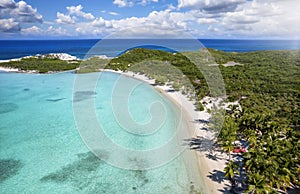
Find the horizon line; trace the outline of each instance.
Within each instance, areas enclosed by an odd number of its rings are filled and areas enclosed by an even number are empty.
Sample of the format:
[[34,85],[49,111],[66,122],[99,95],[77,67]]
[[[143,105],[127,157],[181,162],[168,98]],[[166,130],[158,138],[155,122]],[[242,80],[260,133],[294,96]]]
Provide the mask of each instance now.
[[51,40],[55,41],[74,40],[241,40],[260,41],[258,40],[265,41],[300,41],[300,37],[299,39],[279,39],[274,38],[270,39],[266,38],[260,38],[256,39],[252,38],[247,39],[245,38],[194,38],[196,39],[192,38],[56,38],[50,38],[32,39],[1,39],[0,37],[0,41],[51,41]]

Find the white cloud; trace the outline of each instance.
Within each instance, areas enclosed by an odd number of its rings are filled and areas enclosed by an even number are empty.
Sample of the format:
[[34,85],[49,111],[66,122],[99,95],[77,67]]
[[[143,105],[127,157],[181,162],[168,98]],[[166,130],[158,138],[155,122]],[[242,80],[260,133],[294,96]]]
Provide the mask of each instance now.
[[61,27],[56,28],[52,26],[50,26],[47,28],[48,29],[44,31],[46,35],[57,36],[66,36],[71,34],[68,34],[67,30]]
[[211,24],[216,23],[219,21],[217,19],[213,18],[200,18],[196,20],[198,21],[197,22],[200,24]]
[[110,11],[109,13],[108,11],[108,14],[116,16],[120,14],[119,13]]
[[10,8],[11,9],[16,8],[16,3],[14,1],[10,0],[1,0],[0,3],[0,8],[5,9]]
[[299,28],[300,8],[293,0],[281,1],[274,1],[268,2],[264,0],[254,0],[253,2],[249,2],[244,5],[239,7],[236,12],[226,13],[222,19],[222,25],[225,30],[226,31],[236,36],[271,37],[299,38]]
[[10,19],[0,19],[0,32],[7,32],[12,33],[19,32],[21,29],[19,23],[14,20],[13,18],[8,18]]
[[110,15],[116,16],[121,15],[119,13],[111,11],[101,10],[101,13],[108,13]]
[[22,29],[22,33],[26,35],[29,34],[30,35],[34,35],[32,34],[37,35],[38,35],[42,33],[43,31],[43,30],[36,26],[33,26],[28,28]]
[[230,12],[235,11],[238,5],[242,4],[247,2],[247,0],[203,0],[178,0],[178,8],[185,8],[198,9],[202,10],[206,12],[218,13],[223,12]]
[[223,23],[228,24],[247,24],[245,25],[256,23],[260,21],[259,17],[252,15],[246,15],[244,11],[240,11],[242,12],[229,13],[224,17],[223,22]]
[[91,13],[87,13],[82,11],[83,8],[82,5],[77,5],[79,6],[73,6],[67,7],[68,12],[69,10],[69,15],[73,15],[71,14],[82,17],[86,19],[91,20],[95,19],[95,18]]
[[[207,0],[203,1],[195,0],[178,0],[177,10],[173,5],[166,5],[166,10],[158,11],[153,11],[143,17],[130,17],[118,19],[109,19],[102,17],[96,17],[89,13],[84,12],[81,5],[67,7],[66,13],[57,12],[57,16],[56,23],[46,22],[38,28],[37,26],[29,27],[21,31],[24,34],[33,34],[50,35],[53,33],[54,36],[62,35],[79,36],[105,36],[118,31],[122,36],[127,37],[151,37],[163,36],[170,37],[181,36],[183,31],[190,33],[198,38],[215,38],[226,37],[235,38],[276,37],[299,38],[300,9],[295,0],[287,0],[283,1],[275,0],[255,0],[251,1],[241,0]],[[6,31],[15,32],[20,31],[19,20],[14,19],[9,21],[4,29],[4,22],[0,23],[0,31]],[[114,3],[120,6],[132,6],[135,4],[140,4],[152,2],[156,2],[158,0],[115,0]],[[0,6],[12,7],[17,4],[12,4],[7,0],[0,0]],[[104,10],[100,12],[112,15],[118,15],[118,13]],[[58,24],[71,24],[63,28]],[[47,29],[50,24],[51,26]]]
[[112,28],[113,25],[112,24],[110,21],[105,20],[101,17],[97,19],[92,22],[92,26],[95,27],[101,27]]
[[144,6],[152,2],[158,3],[157,2],[159,1],[157,0],[143,0],[140,2],[138,3]]
[[111,22],[103,19],[104,18],[98,18],[92,22],[84,23],[78,23],[75,30],[76,30],[77,35],[86,35],[91,36],[95,35],[100,35],[104,36],[108,34],[113,30]]
[[76,18],[75,16],[71,17],[70,15],[66,15],[62,13],[58,12],[57,13],[57,17],[56,22],[60,24],[74,24],[76,19]]
[[75,31],[75,34],[79,35],[94,36],[92,35],[99,36],[97,35],[105,36],[118,31],[122,34],[123,37],[157,37],[164,36],[171,37],[178,36],[182,35],[182,31],[186,29],[188,25],[188,21],[193,18],[192,14],[188,13],[172,12],[169,9],[164,11],[155,11],[151,12],[148,16],[144,17],[133,17],[121,19],[107,20],[102,17],[97,18],[90,22],[75,22],[74,27],[73,35]]
[[0,17],[5,19],[12,18],[17,21],[27,23],[33,23],[37,22],[42,23],[43,21],[42,15],[37,12],[37,9],[33,9],[31,5],[29,5],[24,1],[20,1],[16,3],[14,0],[1,0],[0,5]]
[[61,27],[57,27],[49,26],[48,28],[44,29],[40,28],[36,26],[32,26],[32,27],[22,29],[21,31],[22,35],[27,36],[40,36],[42,34],[44,36],[66,36],[71,35],[67,33],[66,29],[64,29]]
[[[103,18],[96,19],[93,23],[93,27],[97,27],[97,29],[101,29],[101,32],[106,27],[107,33],[109,33],[117,31],[121,31],[123,34],[123,36],[128,36],[132,37],[136,36],[140,37],[151,36],[153,37],[170,35],[172,37],[181,35],[183,30],[187,30],[188,21],[193,18],[192,14],[188,13],[172,12],[169,9],[164,11],[158,11],[160,12],[155,11],[151,12],[148,16],[144,17],[134,17],[126,18],[118,20],[106,20]],[[110,30],[107,29],[107,21],[111,24],[112,29]],[[92,29],[89,30],[92,31]]]
[[113,3],[114,4],[118,5],[119,7],[123,7],[130,6],[128,7],[132,6],[132,3],[127,2],[127,0],[114,0]]
[[167,7],[168,7],[167,10],[172,11],[176,9],[176,7],[172,4],[168,4]]
[[153,2],[156,3],[159,1],[157,0],[114,0],[113,3],[114,4],[119,6],[117,7],[131,7],[136,4],[142,5],[144,6],[148,4]]
[[57,12],[57,17],[56,22],[60,24],[74,24],[77,19],[77,17],[81,17],[88,20],[92,20],[96,18],[90,13],[87,13],[82,11],[83,8],[82,5],[77,5],[79,6],[69,6],[65,8],[69,11],[68,12],[67,14],[62,14],[64,13]]
[[217,28],[211,25],[208,27],[208,31],[213,32],[218,32],[221,31]]
[[92,26],[96,27],[100,27],[105,26],[105,20],[101,17],[97,19],[92,22]]

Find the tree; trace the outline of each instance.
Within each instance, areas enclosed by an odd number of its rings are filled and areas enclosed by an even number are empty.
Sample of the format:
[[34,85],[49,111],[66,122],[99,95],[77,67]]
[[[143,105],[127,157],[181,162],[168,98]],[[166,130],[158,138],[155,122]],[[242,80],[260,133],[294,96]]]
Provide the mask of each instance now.
[[237,173],[239,173],[238,169],[238,165],[233,162],[234,161],[229,161],[224,169],[225,173],[225,177],[228,177],[231,184],[231,191],[234,191],[235,185],[235,173],[239,174]]
[[247,182],[249,185],[247,191],[246,189],[246,193],[257,194],[275,193],[273,189],[269,187],[269,186],[266,182],[266,178],[258,173],[251,173],[248,175],[248,179]]

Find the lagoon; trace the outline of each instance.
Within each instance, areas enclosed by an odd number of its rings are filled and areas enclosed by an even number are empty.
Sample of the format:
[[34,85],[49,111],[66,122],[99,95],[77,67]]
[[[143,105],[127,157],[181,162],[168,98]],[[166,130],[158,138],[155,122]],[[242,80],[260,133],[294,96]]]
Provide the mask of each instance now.
[[[107,136],[117,145],[128,149],[142,151],[155,149],[168,143],[174,134],[181,115],[177,107],[152,87],[142,82],[130,78],[122,77],[122,85],[116,91],[116,84],[120,79],[120,75],[108,72],[78,75],[71,72],[66,72],[55,74],[42,74],[0,73],[0,164],[1,174],[0,183],[1,189],[7,193],[188,193],[195,190],[200,191],[206,190],[200,181],[197,161],[191,151],[182,149],[178,152],[178,156],[146,170],[142,168],[135,170],[125,169],[105,159],[110,157],[110,152],[103,152],[106,156],[100,159],[94,155],[85,143],[74,119],[74,106],[86,103],[93,99],[97,118]],[[128,98],[128,109],[134,121],[141,126],[151,123],[154,115],[167,114],[161,125],[157,125],[157,130],[142,134],[134,134],[138,131],[126,131],[116,117],[112,101],[119,106],[124,98]],[[74,83],[78,76],[96,76],[98,80],[94,91],[84,90],[74,92]],[[129,92],[129,99],[120,88],[126,91],[126,86],[131,87],[133,82],[136,87]],[[165,109],[149,109],[154,102],[159,102]],[[168,147],[166,154],[179,151]],[[182,146],[183,139],[177,139],[178,145]],[[127,163],[133,163],[129,159]]]

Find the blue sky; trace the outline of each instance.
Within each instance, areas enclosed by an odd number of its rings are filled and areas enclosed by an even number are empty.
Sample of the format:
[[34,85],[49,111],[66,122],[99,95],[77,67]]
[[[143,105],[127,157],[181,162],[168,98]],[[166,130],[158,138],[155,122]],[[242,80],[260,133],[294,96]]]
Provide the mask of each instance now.
[[164,37],[173,38],[177,37],[182,38],[192,37],[199,38],[249,39],[299,39],[299,32],[300,4],[295,0],[100,0],[53,0],[49,1],[33,0],[27,0],[23,1],[15,0],[0,0],[0,39],[53,39],[76,38],[103,38],[108,36],[130,38]]

